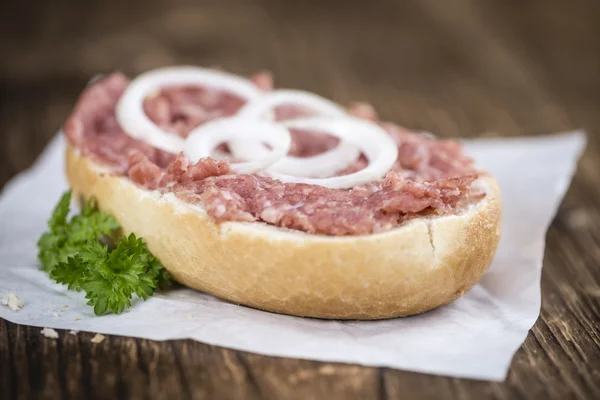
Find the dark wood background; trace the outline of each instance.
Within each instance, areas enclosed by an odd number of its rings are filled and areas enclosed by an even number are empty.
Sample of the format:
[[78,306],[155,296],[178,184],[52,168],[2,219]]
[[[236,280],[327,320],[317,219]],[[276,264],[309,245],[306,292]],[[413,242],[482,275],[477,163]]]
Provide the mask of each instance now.
[[513,362],[505,383],[490,383],[431,376],[388,369],[274,358],[234,351],[190,341],[157,342],[112,336],[98,346],[90,343],[91,334],[73,336],[62,332],[59,341],[44,339],[36,329],[0,321],[0,398],[218,398],[283,399],[448,398],[467,399],[496,398],[585,399],[600,398],[600,89],[600,3],[596,0],[351,1],[315,0],[212,1],[2,0],[0,4],[0,185],[31,164],[67,116],[80,90],[92,75],[119,69],[132,74],[162,65],[184,63],[219,66],[238,73],[251,73],[264,68],[273,71],[280,86],[308,89],[339,101],[368,100],[387,118],[416,129],[426,129],[443,136],[532,135],[577,128],[587,129],[590,142],[569,192],[548,234],[542,283],[543,303],[541,315]]

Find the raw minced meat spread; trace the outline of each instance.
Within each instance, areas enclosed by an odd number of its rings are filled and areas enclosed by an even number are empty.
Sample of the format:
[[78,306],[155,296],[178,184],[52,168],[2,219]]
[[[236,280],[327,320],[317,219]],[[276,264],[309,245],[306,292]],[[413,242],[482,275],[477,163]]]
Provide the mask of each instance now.
[[[471,159],[462,154],[460,145],[454,141],[427,138],[394,124],[379,121],[376,112],[367,103],[356,103],[348,109],[353,115],[379,123],[397,143],[399,154],[395,164],[383,179],[349,189],[333,189],[314,185],[287,183],[256,174],[235,174],[228,161],[205,158],[194,164],[182,153],[177,155],[159,150],[124,133],[115,119],[115,106],[130,82],[123,74],[115,73],[86,87],[65,127],[65,132],[71,143],[84,155],[114,168],[114,172],[147,189],[173,193],[183,201],[203,207],[215,222],[233,221],[260,222],[310,233],[340,236],[368,234],[387,231],[416,216],[435,213],[452,213],[467,202],[483,196],[471,188],[478,175]],[[203,87],[178,86],[164,88],[144,102],[144,109],[150,119],[171,134],[186,137],[193,128],[213,119],[234,115],[245,101],[230,93]],[[292,131],[291,155],[302,157],[318,154],[335,146],[339,140],[323,132]],[[276,108],[275,113],[277,120],[304,115],[309,112],[291,104]],[[269,74],[261,73],[250,78],[264,92],[272,89],[272,80]],[[340,175],[358,171],[366,166],[367,160],[361,156],[354,164],[336,174]]]

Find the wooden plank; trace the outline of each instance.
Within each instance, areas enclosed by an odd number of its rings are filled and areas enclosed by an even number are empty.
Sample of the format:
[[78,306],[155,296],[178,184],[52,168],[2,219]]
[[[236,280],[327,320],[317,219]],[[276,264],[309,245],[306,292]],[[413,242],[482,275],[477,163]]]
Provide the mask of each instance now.
[[84,377],[82,362],[82,355],[79,342],[80,338],[77,334],[72,334],[67,331],[60,331],[60,367],[61,378],[63,382],[63,393],[65,398],[74,400],[84,398],[86,393],[82,384]]
[[239,359],[253,379],[261,394],[261,398],[272,399],[288,399],[331,398],[357,399],[376,398],[381,392],[379,373],[377,369],[343,364],[320,363],[306,360],[287,360],[283,363],[281,359],[266,357],[248,353],[239,355]]
[[9,333],[8,322],[0,319],[0,364],[2,367],[3,372],[0,376],[0,398],[7,399],[15,397],[13,394],[13,383],[15,380],[14,365]]
[[172,343],[173,350],[179,363],[182,374],[188,385],[188,391],[194,399],[222,398],[226,397],[256,399],[261,398],[260,390],[256,385],[253,375],[250,375],[235,351],[218,347],[210,346],[189,340]]
[[32,390],[29,377],[29,365],[31,361],[28,352],[26,351],[27,335],[27,330],[33,330],[34,328],[11,324],[4,321],[8,328],[8,334],[11,346],[12,356],[13,363],[6,368],[2,368],[0,371],[4,373],[10,372],[10,376],[12,387],[12,394],[13,398],[22,399],[29,398]]

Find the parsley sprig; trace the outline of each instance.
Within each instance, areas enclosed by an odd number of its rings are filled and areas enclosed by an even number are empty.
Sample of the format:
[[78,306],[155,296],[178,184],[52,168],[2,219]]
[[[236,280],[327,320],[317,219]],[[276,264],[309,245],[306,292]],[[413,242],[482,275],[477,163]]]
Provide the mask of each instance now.
[[93,306],[96,315],[102,315],[108,312],[118,314],[130,306],[134,295],[145,300],[157,289],[169,285],[169,277],[167,272],[157,259],[149,252],[144,241],[133,234],[120,238],[112,247],[112,238],[120,228],[119,223],[112,216],[97,209],[93,200],[89,200],[84,206],[80,214],[68,219],[70,209],[71,191],[63,195],[54,210],[48,224],[49,229],[38,240],[38,257],[44,270],[58,283],[66,284],[70,290],[85,291],[89,306]]

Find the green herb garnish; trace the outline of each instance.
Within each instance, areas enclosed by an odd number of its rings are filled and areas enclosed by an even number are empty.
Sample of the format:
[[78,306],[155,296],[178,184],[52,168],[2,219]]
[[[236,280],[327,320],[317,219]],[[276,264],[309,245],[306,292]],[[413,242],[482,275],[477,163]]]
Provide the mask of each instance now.
[[130,306],[134,295],[146,300],[157,289],[169,285],[169,277],[167,272],[157,259],[149,252],[143,239],[137,238],[133,233],[126,237],[121,237],[115,244],[112,238],[120,228],[118,222],[110,215],[98,210],[93,200],[89,200],[83,208],[81,213],[68,220],[71,196],[70,191],[63,195],[54,210],[48,224],[49,230],[42,235],[38,242],[38,257],[42,265],[42,269],[47,272],[52,279],[59,283],[66,284],[70,290],[85,291],[89,306],[93,306],[96,315],[102,315],[108,312],[118,314]]

